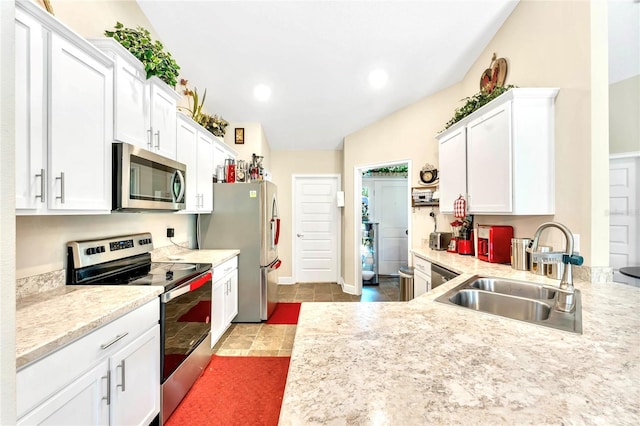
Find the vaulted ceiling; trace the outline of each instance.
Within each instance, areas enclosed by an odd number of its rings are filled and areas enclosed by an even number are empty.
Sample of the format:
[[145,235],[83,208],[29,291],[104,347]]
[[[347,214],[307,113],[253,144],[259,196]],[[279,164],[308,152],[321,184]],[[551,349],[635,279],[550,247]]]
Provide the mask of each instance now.
[[[345,136],[413,102],[460,81],[516,6],[518,0],[328,1],[242,1],[136,0],[161,39],[182,68],[182,76],[202,94],[207,88],[206,111],[220,115],[230,122],[261,122],[272,149],[340,149]],[[388,79],[385,86],[375,89],[368,81],[372,70],[384,70]],[[256,85],[266,85],[271,91],[268,101],[258,101],[254,95]]]

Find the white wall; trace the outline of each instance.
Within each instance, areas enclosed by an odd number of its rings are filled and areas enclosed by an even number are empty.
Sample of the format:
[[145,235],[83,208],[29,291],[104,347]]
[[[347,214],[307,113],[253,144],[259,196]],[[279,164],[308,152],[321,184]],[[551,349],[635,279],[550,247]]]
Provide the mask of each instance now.
[[16,414],[15,387],[15,223],[15,174],[14,170],[15,156],[14,125],[14,1],[0,1],[0,97],[1,101],[0,106],[0,191],[3,195],[0,205],[0,384],[0,425],[15,424]]
[[[261,123],[253,122],[235,122],[228,125],[224,140],[225,143],[237,152],[237,160],[244,160],[250,164],[252,157],[252,153],[263,157],[263,167],[270,171],[272,157],[271,153],[271,149],[269,145]],[[244,128],[244,144],[235,144],[235,128]]]

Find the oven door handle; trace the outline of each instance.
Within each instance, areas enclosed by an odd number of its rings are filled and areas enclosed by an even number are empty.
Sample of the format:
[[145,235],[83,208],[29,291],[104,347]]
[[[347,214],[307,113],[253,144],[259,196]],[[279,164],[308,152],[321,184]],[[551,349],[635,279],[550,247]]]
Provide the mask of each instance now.
[[204,274],[190,281],[189,281],[174,289],[161,295],[160,297],[161,303],[165,303],[185,294],[194,291],[202,286],[208,282],[212,282],[212,273],[213,272],[209,271]]

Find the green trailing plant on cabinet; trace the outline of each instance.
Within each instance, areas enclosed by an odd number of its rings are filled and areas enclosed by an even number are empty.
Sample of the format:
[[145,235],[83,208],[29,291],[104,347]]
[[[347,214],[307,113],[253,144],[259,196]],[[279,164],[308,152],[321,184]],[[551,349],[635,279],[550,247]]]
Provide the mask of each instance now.
[[163,44],[159,41],[153,41],[148,30],[138,25],[135,29],[125,27],[122,23],[117,22],[113,31],[105,30],[105,36],[114,38],[117,41],[138,59],[143,63],[148,79],[152,76],[156,76],[173,88],[176,86],[178,74],[180,67],[173,58],[170,52],[165,51]]
[[463,106],[455,110],[454,116],[445,124],[445,130],[473,112],[483,106],[512,88],[518,87],[513,85],[509,85],[507,86],[496,86],[491,93],[486,93],[481,91],[472,96],[461,100],[466,102]]

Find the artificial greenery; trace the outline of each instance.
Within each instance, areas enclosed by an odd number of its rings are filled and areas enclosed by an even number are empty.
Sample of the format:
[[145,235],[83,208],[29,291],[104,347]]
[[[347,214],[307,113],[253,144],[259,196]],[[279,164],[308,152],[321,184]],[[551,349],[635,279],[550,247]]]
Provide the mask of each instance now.
[[200,99],[196,87],[192,91],[188,86],[188,80],[184,79],[180,79],[180,85],[184,87],[183,94],[188,98],[188,107],[177,107],[184,110],[185,110],[191,114],[192,119],[216,136],[224,137],[227,127],[229,123],[221,117],[214,115],[212,116],[202,111],[206,97],[206,88],[203,94],[202,99]]
[[152,76],[156,76],[173,88],[176,86],[179,67],[170,53],[164,50],[163,44],[159,41],[153,41],[148,30],[138,25],[135,29],[124,27],[123,23],[117,22],[114,31],[105,30],[105,35],[116,40],[139,60],[143,63],[148,79]]
[[216,136],[220,137],[224,137],[226,132],[226,128],[229,123],[221,117],[214,115],[213,116],[206,113],[202,113],[199,123],[200,124],[209,131]]
[[400,165],[398,166],[386,167],[382,167],[368,170],[363,172],[363,176],[369,176],[375,174],[386,173],[390,173],[399,174],[408,172],[408,165]]
[[472,96],[462,99],[462,101],[466,101],[463,106],[455,110],[454,116],[445,124],[445,130],[451,126],[497,97],[509,90],[518,86],[510,85],[507,86],[498,86],[494,88],[492,92],[489,93],[479,92]]

